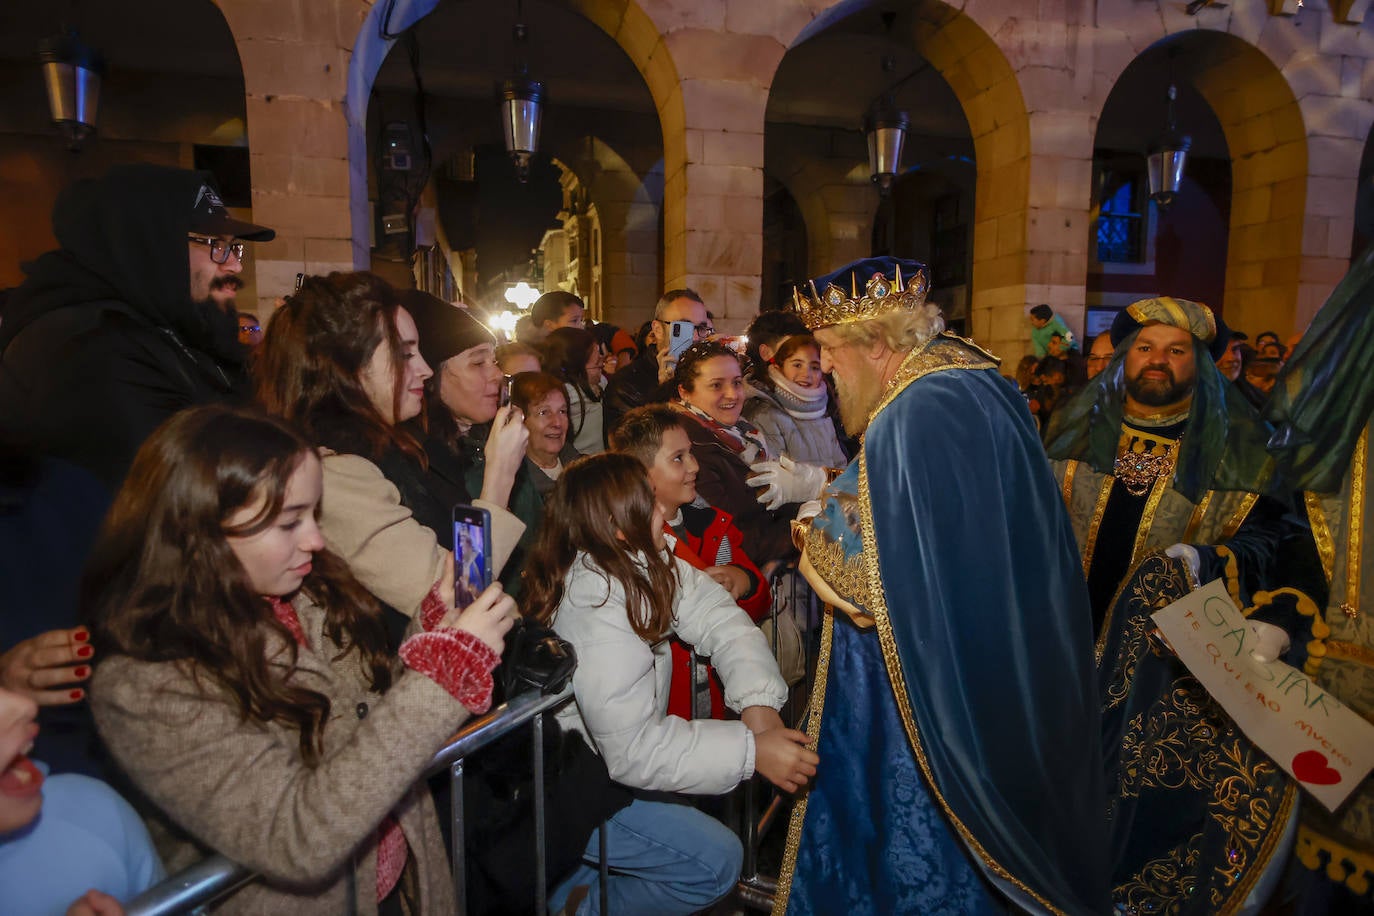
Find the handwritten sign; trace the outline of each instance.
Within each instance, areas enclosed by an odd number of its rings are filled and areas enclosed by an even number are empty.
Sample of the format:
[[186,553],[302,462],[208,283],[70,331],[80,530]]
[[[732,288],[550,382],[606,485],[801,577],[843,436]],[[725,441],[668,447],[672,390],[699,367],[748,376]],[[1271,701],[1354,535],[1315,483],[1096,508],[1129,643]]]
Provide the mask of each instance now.
[[1329,810],[1337,808],[1374,766],[1374,725],[1337,701],[1303,673],[1279,661],[1261,661],[1251,654],[1258,641],[1219,578],[1155,613],[1152,617],[1183,663],[1232,718],[1244,733]]

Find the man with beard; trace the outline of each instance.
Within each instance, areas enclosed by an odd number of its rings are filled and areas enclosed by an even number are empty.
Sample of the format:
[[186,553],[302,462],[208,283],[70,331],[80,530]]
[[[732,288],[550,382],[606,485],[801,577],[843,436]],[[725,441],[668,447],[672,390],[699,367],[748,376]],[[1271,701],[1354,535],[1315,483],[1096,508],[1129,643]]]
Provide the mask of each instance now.
[[1112,361],[1078,396],[1060,406],[1046,435],[1046,447],[1072,518],[1087,577],[1096,630],[1100,630],[1108,607],[1125,577],[1147,552],[1182,544],[1214,545],[1226,540],[1242,561],[1269,556],[1286,507],[1257,495],[1264,474],[1266,428],[1218,369],[1209,348],[1217,339],[1217,322],[1206,305],[1168,296],[1138,301],[1120,313],[1109,332],[1116,349]]
[[235,304],[246,241],[272,240],[273,230],[231,218],[206,174],[146,164],[118,166],[101,178],[76,182],[60,194],[53,210],[53,228],[60,247],[25,265],[27,280],[9,296],[0,321],[0,438],[28,453],[65,459],[91,472],[113,491],[120,484],[137,448],[155,427],[181,408],[237,397],[243,371]]
[[[1110,803],[1113,902],[1120,912],[1233,913],[1263,903],[1280,874],[1294,825],[1294,783],[1253,745],[1170,652],[1153,642],[1150,614],[1201,584],[1222,577],[1250,620],[1254,638],[1246,647],[1269,658],[1282,653],[1287,635],[1274,623],[1293,628],[1292,645],[1302,646],[1293,598],[1271,600],[1280,585],[1308,584],[1318,564],[1310,533],[1292,520],[1285,502],[1263,495],[1271,465],[1264,449],[1268,430],[1215,364],[1218,324],[1205,304],[1159,296],[1132,304],[1117,317],[1110,331],[1117,350],[1108,367],[1056,413],[1046,444],[1082,556],[1097,631],[1104,753]],[[1244,816],[1245,830],[1228,828]]]
[[1068,520],[1024,400],[998,373],[996,358],[943,330],[940,312],[925,302],[929,273],[917,262],[874,257],[813,282],[793,305],[821,347],[822,368],[834,375],[845,428],[862,436],[859,454],[823,491],[820,513],[800,530],[803,573],[827,605],[808,733],[825,764],[809,793],[794,808],[774,912],[829,914],[1047,912],[1109,913],[1097,694],[1093,684],[1089,611]]
[[[184,407],[238,397],[246,349],[239,345],[235,301],[246,240],[270,240],[274,231],[230,218],[206,174],[141,164],[117,167],[100,179],[78,181],[60,193],[53,212],[53,230],[60,247],[25,265],[26,281],[8,295],[0,312],[0,455],[6,455],[0,487],[8,510],[0,550],[7,559],[4,641],[0,646],[0,684],[26,692],[42,690],[45,704],[80,701],[92,651],[84,630],[76,629],[75,580],[107,505],[143,441],[162,421]],[[99,772],[100,760],[91,756],[95,733],[84,704],[45,707],[41,741],[54,768]]]

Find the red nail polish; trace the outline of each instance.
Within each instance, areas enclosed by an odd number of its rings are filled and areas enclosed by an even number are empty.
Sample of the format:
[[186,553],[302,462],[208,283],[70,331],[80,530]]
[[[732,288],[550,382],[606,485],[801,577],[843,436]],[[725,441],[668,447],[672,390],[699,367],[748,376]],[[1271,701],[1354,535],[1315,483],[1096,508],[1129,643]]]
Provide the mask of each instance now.
[[69,696],[71,700],[78,700],[82,699],[84,695],[84,691],[81,689],[75,689],[70,692]]
[[75,655],[81,658],[86,658],[91,656],[93,652],[93,648],[90,646],[82,646],[76,650]]
[[89,631],[83,629],[74,634],[73,639],[78,642],[86,642],[89,638]]
[[90,668],[87,666],[79,666],[73,670],[73,676],[79,679],[89,676],[90,672]]

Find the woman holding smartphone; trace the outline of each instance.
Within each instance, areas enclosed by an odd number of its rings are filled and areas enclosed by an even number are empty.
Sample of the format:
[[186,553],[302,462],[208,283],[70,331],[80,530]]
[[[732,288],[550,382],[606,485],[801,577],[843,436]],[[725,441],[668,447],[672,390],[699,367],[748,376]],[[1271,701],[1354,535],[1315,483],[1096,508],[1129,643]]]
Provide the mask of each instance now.
[[[428,466],[427,483],[456,492],[481,494],[478,500],[461,499],[492,510],[493,547],[498,563],[492,570],[513,593],[518,590],[524,554],[542,517],[542,501],[522,469],[528,436],[523,423],[523,412],[502,402],[509,401],[508,381],[501,371],[495,355],[495,339],[491,332],[467,311],[416,289],[402,293],[402,305],[413,318],[418,332],[418,352],[434,371],[423,382],[427,410],[408,424],[406,429],[422,443]],[[510,518],[524,525],[515,545],[509,536],[514,530]],[[518,452],[511,450],[518,438]]]
[[170,871],[185,868],[213,849],[258,875],[216,909],[226,913],[453,913],[456,904],[444,845],[423,775],[433,755],[463,722],[491,705],[492,673],[517,610],[496,586],[461,611],[436,602],[426,607],[418,631],[392,652],[379,605],[329,548],[317,522],[326,487],[315,445],[284,424],[256,412],[216,406],[182,411],[158,429],[139,451],[94,550],[81,591],[82,609],[99,650],[92,695],[94,717],[113,756],[147,800],[149,826]]
[[452,505],[472,501],[492,512],[494,570],[499,570],[525,528],[505,507],[515,470],[521,464],[527,435],[520,420],[495,423],[485,449],[493,459],[478,498],[427,469],[425,452],[406,422],[422,414],[426,382],[435,374],[421,353],[416,323],[395,290],[375,275],[358,272],[306,277],[301,286],[272,317],[255,369],[258,401],[271,413],[283,418],[322,450],[325,499],[320,525],[330,549],[344,558],[372,594],[411,618],[441,577],[452,576]]

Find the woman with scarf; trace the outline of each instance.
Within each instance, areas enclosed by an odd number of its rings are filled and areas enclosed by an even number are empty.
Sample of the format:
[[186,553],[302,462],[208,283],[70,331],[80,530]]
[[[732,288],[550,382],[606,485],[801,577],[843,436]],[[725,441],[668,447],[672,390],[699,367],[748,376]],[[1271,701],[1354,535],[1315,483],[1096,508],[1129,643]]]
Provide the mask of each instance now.
[[739,357],[722,343],[707,340],[692,345],[678,361],[675,376],[679,397],[674,405],[695,422],[687,424],[693,454],[699,465],[697,492],[711,504],[731,514],[742,533],[751,556],[767,576],[770,565],[792,559],[796,553],[791,537],[790,523],[796,515],[798,506],[790,503],[772,510],[761,506],[748,479],[751,465],[774,458],[758,428],[741,417],[746,395]]
[[831,398],[821,370],[819,346],[810,334],[798,334],[785,337],[766,366],[753,378],[742,415],[760,430],[771,453],[775,456],[785,455],[797,462],[840,469],[849,462],[839,441],[830,412]]

